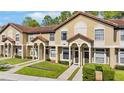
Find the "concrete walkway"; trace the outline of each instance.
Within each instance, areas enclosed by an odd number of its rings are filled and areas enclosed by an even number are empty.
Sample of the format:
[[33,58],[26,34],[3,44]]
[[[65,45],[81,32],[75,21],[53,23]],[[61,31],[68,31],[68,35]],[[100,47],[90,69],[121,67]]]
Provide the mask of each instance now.
[[30,76],[17,74],[12,74],[6,73],[2,72],[4,73],[0,73],[0,80],[3,81],[3,80],[6,81],[55,81],[58,79],[54,79],[42,77]]
[[56,79],[60,80],[67,80],[76,69],[78,66],[77,65],[73,65],[71,66],[63,73]]
[[79,70],[72,80],[73,81],[82,81],[82,68],[81,66]]
[[10,59],[12,57],[1,57],[0,60],[1,62],[1,60]]
[[32,65],[43,61],[41,60],[32,60],[34,61],[29,61],[25,64],[21,65],[15,65],[14,68],[11,69],[5,72],[6,73],[12,73],[10,74],[14,73],[19,70],[23,68],[24,67]]

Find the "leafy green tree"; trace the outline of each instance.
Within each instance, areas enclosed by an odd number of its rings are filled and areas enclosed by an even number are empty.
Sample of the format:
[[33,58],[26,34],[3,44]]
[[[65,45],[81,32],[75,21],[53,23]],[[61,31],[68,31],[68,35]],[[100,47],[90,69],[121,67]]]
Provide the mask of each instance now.
[[[120,11],[103,11],[103,15],[104,19],[109,19],[122,18],[124,16],[124,12]],[[98,16],[100,11],[86,11],[86,12],[96,16]]]
[[23,25],[31,27],[39,27],[40,25],[36,20],[31,18],[32,17],[25,17],[24,22],[23,20]]
[[71,12],[69,11],[65,11],[61,12],[60,18],[62,23],[64,21],[67,19],[72,16]]
[[44,25],[52,25],[53,24],[53,20],[51,16],[47,15],[44,17]]

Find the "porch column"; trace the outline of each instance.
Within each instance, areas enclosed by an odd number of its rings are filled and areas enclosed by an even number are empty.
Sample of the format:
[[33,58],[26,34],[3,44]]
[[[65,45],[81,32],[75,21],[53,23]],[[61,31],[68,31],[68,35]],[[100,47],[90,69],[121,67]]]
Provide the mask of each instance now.
[[40,60],[40,44],[38,44],[38,60]]
[[46,46],[44,44],[44,62],[46,59]]
[[31,47],[33,48],[33,52],[32,59],[34,60],[35,51],[34,50],[34,45]]
[[21,58],[24,59],[24,53],[23,55],[24,49],[23,45],[20,47],[22,48],[21,51]]
[[3,46],[3,55],[5,58],[5,43]]
[[28,58],[28,46],[26,44],[26,58]]
[[9,57],[9,44],[7,44],[7,57]]
[[56,46],[56,63],[58,63],[58,46]]
[[69,46],[69,66],[71,66],[71,46]]
[[11,43],[11,58],[13,58],[13,45]]
[[75,50],[73,46],[72,48],[72,55],[73,65],[75,62]]
[[81,55],[80,54],[81,50],[80,52],[80,46],[78,46],[78,56],[79,54],[78,60],[78,64],[80,67],[80,63],[81,59],[80,61]]
[[89,63],[93,63],[91,61],[91,47],[89,47]]

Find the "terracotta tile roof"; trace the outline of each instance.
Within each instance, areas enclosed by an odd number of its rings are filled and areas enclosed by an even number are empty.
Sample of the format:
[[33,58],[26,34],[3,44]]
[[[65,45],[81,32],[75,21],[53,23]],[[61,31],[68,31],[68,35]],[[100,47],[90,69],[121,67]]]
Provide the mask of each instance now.
[[12,38],[8,37],[5,38],[1,41],[4,42],[7,40],[8,40],[12,43],[16,43],[15,42]]
[[75,35],[67,40],[69,42],[74,40],[78,38],[80,38],[89,42],[93,42],[93,40],[85,36],[78,33],[79,34]]
[[39,35],[35,37],[32,41],[33,42],[37,40],[38,39],[44,42],[50,42],[48,40],[43,37],[41,36],[43,35]]
[[54,32],[53,28],[57,26],[55,25],[50,26],[36,27],[29,27],[17,24],[13,23],[10,23],[6,25],[1,31],[1,32],[5,30],[8,26],[11,26],[21,32],[26,33],[47,33]]
[[119,25],[111,21],[102,19],[90,14],[82,12],[78,12],[75,14],[74,15],[63,22],[53,29],[56,30],[61,27],[65,24],[69,22],[79,15],[82,15],[93,19],[104,23],[115,27],[119,27],[117,26]]
[[109,21],[113,22],[119,25],[120,26],[124,26],[124,19],[110,19]]

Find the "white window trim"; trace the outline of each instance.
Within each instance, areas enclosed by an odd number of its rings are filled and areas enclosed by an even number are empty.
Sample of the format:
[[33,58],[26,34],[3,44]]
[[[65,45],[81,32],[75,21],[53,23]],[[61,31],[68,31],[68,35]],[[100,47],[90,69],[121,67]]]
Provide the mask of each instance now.
[[[18,42],[20,41],[20,33],[18,31],[15,35],[15,41]],[[16,41],[17,36],[18,34],[19,41]]]
[[120,50],[122,49],[119,49],[118,52],[118,64],[120,65],[124,65],[124,64],[120,63],[120,55],[121,51]]
[[[97,63],[98,64],[107,64],[106,59],[106,49],[104,49],[104,63]],[[92,63],[96,63],[96,54],[96,49],[94,49],[94,62]]]
[[28,35],[28,42],[31,42],[30,38],[32,37],[33,38],[35,37],[32,35]]
[[[49,38],[49,41],[55,41],[55,37],[55,33],[50,33]],[[54,40],[51,40],[50,37],[51,39],[51,34],[53,34],[54,36]]]
[[[61,31],[61,41],[67,41],[68,35],[67,34],[68,34],[66,30],[65,31]],[[66,36],[66,40],[62,40],[62,32],[66,32]]]
[[[123,42],[124,42],[124,40],[121,40],[121,32],[122,30],[120,30],[119,29],[120,35],[119,33],[120,39],[120,41]],[[124,30],[123,28],[123,32]]]
[[68,61],[70,59],[64,59],[63,56],[63,52],[64,48],[68,48],[69,47],[65,47],[63,48],[62,49],[62,60]]
[[[104,41],[105,43],[105,28],[101,27],[98,27],[94,28],[94,40],[97,41],[101,41],[99,42]],[[102,40],[96,40],[95,37],[95,33],[96,29],[103,29],[104,37],[104,39]]]
[[55,50],[55,57],[52,57],[51,54],[51,50],[52,50],[54,49],[50,48],[50,58],[56,58],[56,47]]

